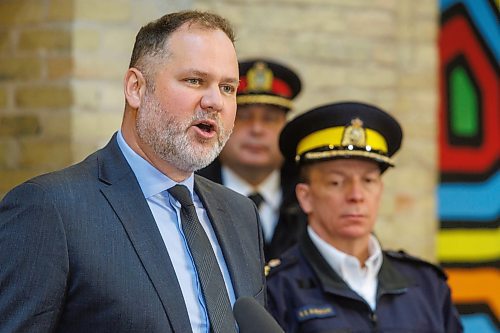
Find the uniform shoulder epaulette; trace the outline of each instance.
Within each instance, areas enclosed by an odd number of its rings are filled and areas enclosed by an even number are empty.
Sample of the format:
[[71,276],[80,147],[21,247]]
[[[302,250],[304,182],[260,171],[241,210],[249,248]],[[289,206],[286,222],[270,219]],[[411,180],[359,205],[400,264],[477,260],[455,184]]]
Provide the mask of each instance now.
[[441,267],[437,265],[417,257],[411,255],[402,250],[396,251],[391,251],[385,250],[384,253],[391,258],[397,259],[399,260],[412,262],[418,264],[424,265],[432,268],[437,272],[439,276],[446,280],[448,278],[447,275]]
[[286,257],[273,259],[269,260],[265,266],[265,276],[268,277],[292,265],[298,261],[298,260],[299,259],[294,256],[288,256]]

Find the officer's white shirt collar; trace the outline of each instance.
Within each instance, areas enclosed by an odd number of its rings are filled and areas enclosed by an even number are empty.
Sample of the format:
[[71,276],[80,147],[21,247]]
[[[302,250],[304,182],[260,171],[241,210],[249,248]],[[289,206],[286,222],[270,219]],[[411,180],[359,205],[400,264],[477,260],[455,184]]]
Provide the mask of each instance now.
[[349,286],[353,290],[357,293],[369,304],[373,310],[376,306],[376,294],[378,283],[378,275],[383,259],[381,247],[375,236],[371,235],[369,241],[368,247],[369,257],[365,262],[363,268],[357,258],[339,250],[322,239],[308,226],[308,233],[313,243],[327,262],[332,268]]
[[280,181],[280,173],[278,169],[274,171],[261,183],[256,188],[247,182],[230,169],[223,165],[221,168],[222,181],[225,186],[243,195],[247,196],[255,192],[260,193],[264,199],[264,200],[259,209],[262,227],[266,241],[270,241],[274,232],[275,227],[278,221],[280,204],[281,204],[282,196]]
[[279,208],[280,202],[280,197],[275,194],[277,193],[281,193],[280,180],[280,174],[278,170],[273,171],[265,180],[256,187],[251,185],[235,173],[230,169],[222,165],[222,178],[225,186],[241,194],[247,196],[255,192],[259,192],[263,197],[266,202],[274,208]]

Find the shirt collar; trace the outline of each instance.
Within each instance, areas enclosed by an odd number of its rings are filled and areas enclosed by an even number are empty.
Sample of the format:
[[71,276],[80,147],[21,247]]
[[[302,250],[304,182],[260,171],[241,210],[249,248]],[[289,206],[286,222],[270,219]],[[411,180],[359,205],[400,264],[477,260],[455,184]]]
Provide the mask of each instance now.
[[[120,149],[135,175],[143,193],[145,198],[147,199],[168,189],[177,184],[177,183],[164,174],[139,155],[126,143],[120,130],[119,129],[117,136],[117,142]],[[192,175],[180,183],[186,186],[193,196],[194,178],[193,173]]]
[[247,196],[255,192],[259,192],[263,197],[266,203],[270,205],[274,209],[278,209],[281,201],[281,196],[280,173],[278,170],[274,170],[265,180],[256,187],[251,185],[229,168],[223,165],[221,168],[222,177],[224,185],[241,194]]
[[[346,274],[346,268],[348,265],[352,267],[355,263],[359,265],[359,262],[356,257],[347,254],[337,249],[319,237],[309,225],[307,231],[312,241],[326,261],[335,271],[338,274],[344,279]],[[375,276],[377,275],[382,264],[383,258],[380,244],[374,235],[370,235],[368,247],[369,257],[365,262],[365,265],[370,275]]]

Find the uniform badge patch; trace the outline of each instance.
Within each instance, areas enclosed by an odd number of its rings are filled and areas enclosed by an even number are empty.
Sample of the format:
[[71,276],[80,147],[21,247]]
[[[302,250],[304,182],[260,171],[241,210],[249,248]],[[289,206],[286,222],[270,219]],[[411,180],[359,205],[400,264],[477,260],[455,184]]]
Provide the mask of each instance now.
[[332,306],[328,304],[322,305],[310,305],[302,307],[296,310],[296,315],[299,322],[303,322],[312,319],[317,319],[321,318],[334,317],[336,314]]
[[345,147],[351,145],[364,148],[366,145],[366,135],[363,126],[363,122],[359,118],[351,119],[351,126],[346,126],[344,132],[341,144]]
[[247,73],[248,89],[255,91],[272,91],[273,77],[274,79],[273,73],[264,62],[257,62]]

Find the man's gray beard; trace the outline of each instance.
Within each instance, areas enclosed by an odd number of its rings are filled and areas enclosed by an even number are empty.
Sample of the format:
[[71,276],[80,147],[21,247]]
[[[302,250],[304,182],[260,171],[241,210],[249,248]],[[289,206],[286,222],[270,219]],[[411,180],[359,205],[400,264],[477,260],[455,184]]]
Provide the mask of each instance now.
[[[202,168],[208,165],[218,156],[228,139],[231,133],[224,129],[218,113],[214,111],[210,113],[199,109],[192,118],[179,121],[166,110],[162,109],[159,103],[150,93],[146,93],[141,109],[139,111],[136,127],[139,138],[145,143],[164,161],[185,172],[193,172]],[[216,122],[219,130],[217,140],[211,146],[203,145],[199,143],[192,143],[188,135],[187,130],[193,122],[202,119],[210,119]]]

